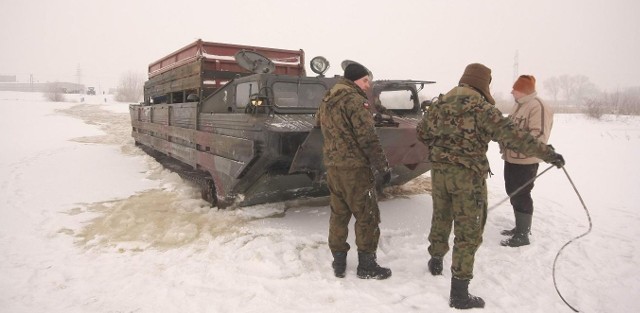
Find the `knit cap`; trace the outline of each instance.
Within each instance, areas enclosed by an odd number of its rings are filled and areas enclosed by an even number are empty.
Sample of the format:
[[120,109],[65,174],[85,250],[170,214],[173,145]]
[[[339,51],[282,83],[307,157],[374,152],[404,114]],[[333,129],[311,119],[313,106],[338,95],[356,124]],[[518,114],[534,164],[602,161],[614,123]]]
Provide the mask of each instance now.
[[513,86],[513,90],[515,90],[523,93],[527,95],[531,94],[536,91],[535,88],[535,83],[536,81],[534,76],[530,75],[521,75],[516,81]]
[[344,77],[352,81],[355,81],[369,75],[369,71],[362,65],[354,62],[346,66],[344,70]]

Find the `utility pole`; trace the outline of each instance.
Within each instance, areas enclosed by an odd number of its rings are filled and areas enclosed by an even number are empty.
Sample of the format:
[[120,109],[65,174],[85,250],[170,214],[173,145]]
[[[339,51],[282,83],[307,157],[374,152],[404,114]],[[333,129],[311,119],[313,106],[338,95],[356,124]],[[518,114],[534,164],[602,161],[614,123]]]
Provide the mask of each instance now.
[[81,93],[85,93],[84,86],[82,86],[82,71],[79,63],[78,63],[76,71],[76,77],[78,86],[75,88],[74,89],[78,88]]
[[511,81],[515,82],[519,76],[519,72],[518,68],[519,64],[518,57],[518,50],[516,50],[514,58],[513,71],[513,80]]

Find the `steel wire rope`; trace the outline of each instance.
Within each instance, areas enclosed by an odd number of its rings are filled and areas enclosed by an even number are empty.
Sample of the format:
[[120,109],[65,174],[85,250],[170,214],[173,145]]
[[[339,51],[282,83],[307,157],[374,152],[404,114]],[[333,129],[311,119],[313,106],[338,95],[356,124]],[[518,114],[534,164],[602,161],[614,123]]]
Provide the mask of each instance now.
[[487,211],[491,211],[497,207],[508,200],[527,186],[533,182],[540,176],[555,166],[556,165],[551,165],[543,171],[533,178],[526,182],[521,186],[502,200],[496,204],[490,207]]
[[561,294],[557,286],[556,279],[556,263],[563,249],[571,243],[576,240],[585,236],[591,232],[592,228],[592,220],[588,210],[584,202],[573,181],[564,166],[562,168],[580,201],[586,213],[589,222],[589,226],[588,230],[584,233],[572,239],[566,243],[561,247],[557,253],[553,263],[553,269],[552,273],[554,285],[556,291],[565,304],[571,308],[575,312],[580,312],[567,302]]
[[[579,312],[578,310],[568,303],[559,290],[557,285],[556,278],[556,264],[559,257],[564,248],[576,240],[581,238],[585,236],[591,232],[592,228],[592,222],[590,214],[583,199],[577,189],[573,181],[564,166],[562,168],[570,183],[575,192],[579,199],[586,213],[589,222],[589,226],[588,230],[584,233],[570,240],[561,247],[558,251],[554,259],[552,270],[552,276],[555,289],[562,301],[570,308],[575,312]],[[504,199],[498,203],[489,208],[488,211],[492,210],[512,197],[534,181],[540,176],[555,166],[556,165],[550,165],[550,166],[533,178],[528,181],[520,187],[510,194]]]

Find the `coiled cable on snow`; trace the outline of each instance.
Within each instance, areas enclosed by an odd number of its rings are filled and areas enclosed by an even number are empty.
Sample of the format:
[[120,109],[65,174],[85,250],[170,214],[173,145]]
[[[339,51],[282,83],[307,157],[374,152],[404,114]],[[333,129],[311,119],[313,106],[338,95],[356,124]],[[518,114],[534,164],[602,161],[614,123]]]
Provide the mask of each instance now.
[[[584,233],[572,239],[566,243],[560,248],[555,257],[553,264],[552,273],[553,281],[555,289],[559,296],[565,304],[575,312],[580,312],[567,302],[560,292],[557,285],[556,278],[556,264],[559,257],[564,248],[570,244],[574,241],[585,236],[591,232],[592,228],[592,222],[590,214],[584,202],[573,181],[570,177],[567,171],[564,166],[562,168],[569,181],[578,197],[585,211],[588,218],[589,224],[588,230]],[[489,212],[506,201],[519,192],[528,185],[535,181],[537,178],[555,166],[556,165],[550,165],[550,166],[533,178],[528,181],[520,187],[510,194],[504,199],[498,203],[490,207],[488,210]]]
[[557,286],[556,279],[556,264],[562,250],[571,243],[576,240],[585,236],[592,231],[592,222],[590,214],[583,199],[577,189],[575,185],[564,166],[562,168],[578,197],[586,213],[589,222],[589,226],[588,230],[584,233],[572,239],[566,243],[560,248],[555,257],[553,264],[553,269],[552,274],[553,278],[554,286],[558,294],[565,304],[571,308],[575,312],[580,312],[568,303],[561,294]]

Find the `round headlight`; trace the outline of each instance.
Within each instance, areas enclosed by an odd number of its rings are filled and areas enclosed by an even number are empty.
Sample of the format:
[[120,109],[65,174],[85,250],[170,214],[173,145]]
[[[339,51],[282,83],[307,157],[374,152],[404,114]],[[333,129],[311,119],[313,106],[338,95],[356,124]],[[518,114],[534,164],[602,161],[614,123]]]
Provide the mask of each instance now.
[[325,58],[321,56],[318,56],[313,58],[310,62],[310,66],[313,72],[317,74],[322,76],[329,68],[330,66],[329,61]]

